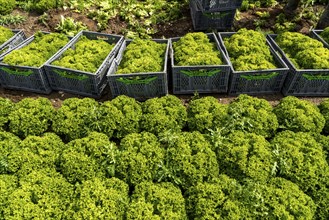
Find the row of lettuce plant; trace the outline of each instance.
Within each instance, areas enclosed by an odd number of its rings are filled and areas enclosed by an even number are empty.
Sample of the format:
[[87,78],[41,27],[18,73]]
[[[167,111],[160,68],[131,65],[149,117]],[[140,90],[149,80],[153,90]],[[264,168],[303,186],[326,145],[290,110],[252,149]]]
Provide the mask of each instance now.
[[66,99],[58,109],[54,108],[49,100],[44,98],[33,99],[26,98],[16,104],[5,98],[0,99],[0,199],[0,219],[7,219],[87,219],[255,219],[259,218],[270,219],[280,218],[327,219],[329,202],[329,142],[328,131],[329,101],[325,100],[318,107],[310,102],[292,97],[284,97],[274,108],[265,100],[245,95],[241,95],[229,104],[223,105],[214,97],[195,97],[185,105],[179,98],[169,95],[163,97],[150,99],[142,103],[125,96],[120,96],[112,100],[101,103],[89,98],[80,99],[74,98]]

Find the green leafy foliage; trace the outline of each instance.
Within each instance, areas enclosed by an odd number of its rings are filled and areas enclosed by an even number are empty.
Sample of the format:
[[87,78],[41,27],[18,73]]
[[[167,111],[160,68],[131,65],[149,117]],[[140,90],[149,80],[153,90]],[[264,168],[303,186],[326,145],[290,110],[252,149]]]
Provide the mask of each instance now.
[[[109,19],[115,18],[118,14],[119,10],[119,7],[118,7],[121,1],[117,1],[116,0],[112,1],[101,1],[97,6],[97,8],[89,10],[88,13],[88,17],[92,18],[93,20],[97,22],[97,28],[100,32],[100,30],[104,30],[108,27],[109,23]],[[88,2],[84,1],[82,1],[86,4],[88,4]],[[90,6],[89,9],[91,8]]]
[[220,65],[223,63],[220,57],[220,52],[215,45],[214,42],[210,42],[210,40],[206,34],[201,32],[197,32],[195,33],[188,33],[184,36],[179,39],[178,41],[173,43],[174,55],[175,63],[179,66],[184,66],[205,65]]
[[[29,11],[34,11],[40,14],[41,14],[49,10],[50,9],[58,8],[58,7],[62,6],[64,1],[62,0],[26,0],[28,1],[24,1],[21,5],[22,8]],[[18,0],[21,1],[23,0]]]
[[280,14],[276,16],[274,27],[274,32],[276,33],[280,33],[289,31],[293,31],[296,27],[296,23],[289,18],[285,13],[280,13]]
[[74,37],[79,31],[83,30],[87,30],[87,27],[81,22],[77,21],[77,22],[71,17],[64,17],[62,14],[59,22],[55,28],[55,30],[68,36]]
[[312,197],[317,207],[316,213],[315,215],[315,219],[319,219],[324,220],[329,218],[329,212],[328,208],[329,204],[329,187],[327,186],[328,187],[323,187],[318,189],[317,191],[312,193]]
[[181,131],[184,127],[186,123],[187,119],[187,114],[186,109],[182,103],[180,99],[172,95],[168,95],[160,98],[155,98],[149,99],[142,104],[143,113],[141,121],[141,126],[142,130],[156,134],[170,130],[173,132],[177,132]]
[[140,121],[142,117],[142,113],[143,115],[141,104],[133,98],[124,95],[120,95],[113,99],[111,102],[118,110],[120,110],[123,115],[123,117],[118,126],[116,131],[114,132],[114,136],[118,138],[122,138],[129,134],[134,133],[138,133],[140,130]]
[[114,45],[107,42],[103,40],[92,40],[83,35],[79,39],[75,44],[75,47],[67,49],[63,54],[60,59],[54,61],[51,65],[54,65],[76,70],[84,71],[86,72],[95,73],[100,66],[111,51],[113,49]]
[[309,48],[297,53],[295,58],[299,65],[305,69],[329,69],[329,49],[325,48],[317,48],[315,49],[313,48]]
[[325,118],[320,112],[319,108],[310,102],[305,100],[301,100],[297,98],[292,96],[288,96],[280,100],[280,103],[275,107],[273,111],[276,115],[281,128],[297,132],[299,131],[304,132],[313,132],[320,133],[325,125]]
[[160,145],[159,141],[155,135],[147,132],[143,132],[141,133],[135,133],[129,134],[122,139],[120,144],[118,156],[116,162],[115,170],[116,172],[116,177],[123,180],[130,185],[133,186],[143,181],[151,181],[156,180],[160,167],[159,165],[164,162],[165,153],[164,149]]
[[3,210],[4,215],[4,219],[12,220],[17,219],[61,219],[62,216],[70,202],[71,197],[73,193],[73,186],[67,182],[59,173],[46,171],[34,171],[27,176],[19,181],[19,187],[9,195],[7,203]]
[[[114,105],[109,101],[104,102],[100,104],[93,99],[89,98],[80,99],[76,98],[70,98],[63,101],[62,105],[56,112],[52,128],[57,134],[61,135],[64,139],[70,141],[79,138],[85,137],[89,133],[94,131],[101,132],[105,134],[111,138],[116,131],[124,129],[120,127],[122,120],[124,120],[124,116],[122,112]],[[129,126],[126,128],[129,129]]]
[[317,142],[311,134],[301,132],[295,133],[291,131],[283,131],[275,136],[271,142],[272,147],[278,164],[278,174],[283,177],[295,183],[305,192],[314,192],[318,189],[323,187],[327,183],[329,176],[328,177],[329,167],[321,143]]
[[319,108],[321,113],[324,117],[326,122],[325,121],[325,125],[323,129],[323,130],[325,133],[329,133],[329,99],[327,99],[323,100],[319,105],[318,108]]
[[241,185],[235,180],[225,175],[221,174],[217,179],[212,182],[201,182],[196,185],[189,188],[184,195],[186,199],[186,209],[190,219],[198,219],[202,220],[211,219],[222,219],[226,220],[233,219],[244,219],[245,212],[242,205],[240,203],[236,198],[239,194],[242,189]]
[[264,56],[269,57],[270,55],[270,51],[268,47],[266,45],[266,39],[263,33],[256,31],[244,29],[241,29],[230,37],[228,38],[224,38],[224,42],[227,49],[229,53],[232,58],[238,58],[239,56],[246,55],[253,53],[257,54],[264,54],[260,56]]
[[107,29],[110,23],[109,20],[118,17],[127,25],[123,31],[128,39],[141,38],[150,38],[150,35],[157,32],[157,24],[160,24],[177,19],[182,15],[182,9],[187,6],[188,2],[187,0],[172,0],[168,1],[164,0],[124,0],[120,1],[114,0],[110,1],[70,0],[65,2],[69,8],[82,12],[86,12],[89,18],[92,18],[97,24],[97,28],[99,31]]
[[211,150],[209,143],[200,132],[194,131],[196,132],[185,132],[174,134],[166,134],[170,137],[161,139],[166,147],[166,159],[165,164],[161,164],[160,178],[158,181],[169,181],[175,183],[185,190],[189,187],[200,182],[207,182],[217,177],[219,173],[218,165],[215,152]]
[[329,136],[321,134],[316,133],[312,133],[313,138],[320,144],[322,145],[325,155],[326,155],[328,164],[329,164]]
[[239,71],[256,70],[276,69],[276,66],[271,62],[267,60],[260,56],[250,55],[251,54],[247,55],[244,55],[240,56],[232,61],[232,65],[234,66],[235,70]]
[[16,5],[16,0],[0,0],[0,14],[3,15],[10,14],[12,12]]
[[221,144],[217,147],[217,155],[220,172],[225,174],[240,181],[241,181],[245,178],[250,178],[254,180],[262,182],[266,182],[269,178],[275,175],[275,159],[270,146],[269,142],[262,136],[251,133],[245,133],[238,131],[228,135]]
[[285,32],[278,35],[277,36],[275,40],[278,45],[279,45],[281,49],[283,49],[285,53],[293,57],[299,52],[309,48],[319,48],[323,47],[322,43],[318,41],[300,33],[294,32]]
[[6,126],[8,125],[9,119],[8,117],[11,111],[13,110],[14,104],[10,99],[2,98],[1,96],[0,101],[0,131],[6,130]]
[[0,219],[4,219],[4,214],[3,212],[4,208],[8,206],[8,198],[11,193],[15,191],[18,186],[18,182],[17,177],[13,175],[1,174],[0,175]]
[[[178,124],[185,124],[187,119],[185,107],[177,97],[161,97],[142,104],[129,97],[121,96],[101,104],[91,99],[66,99],[62,105],[67,107],[65,114],[55,118],[66,122],[56,128],[70,128],[72,133],[77,132],[84,138],[74,140],[65,145],[57,134],[49,133],[26,137],[23,141],[11,133],[0,131],[0,219],[142,219],[205,219],[329,219],[329,191],[329,138],[321,133],[325,122],[319,110],[326,116],[327,100],[320,104],[319,109],[307,102],[298,101],[290,97],[283,98],[277,107],[283,121],[301,121],[297,117],[302,115],[307,127],[294,125],[292,131],[284,131],[276,134],[278,124],[272,108],[265,100],[242,95],[229,105],[221,105],[216,98],[194,98],[188,105],[189,118],[196,128],[203,130],[205,134],[189,129],[187,133],[184,126],[177,129]],[[169,128],[164,126],[154,134],[142,130],[141,123],[147,109],[153,117],[165,114],[166,123],[176,120]],[[11,115],[15,110],[17,105],[2,99],[2,111],[9,105]],[[118,148],[114,143],[109,141],[112,136],[122,140]],[[302,113],[291,115],[285,111],[295,111],[302,108]],[[281,102],[288,103],[284,112]],[[303,115],[313,118],[308,122]],[[103,131],[108,134],[97,133],[92,131]],[[62,133],[63,137],[68,140],[66,134]],[[31,126],[36,124],[31,119]],[[265,138],[271,139],[270,144]],[[31,103],[36,100],[28,99]],[[288,128],[282,124],[281,128]],[[301,130],[310,132],[297,132]]]
[[30,98],[26,98],[15,104],[12,111],[10,112],[8,117],[9,119],[9,131],[21,137],[26,137],[29,135],[39,135],[45,132],[50,128],[53,117],[55,113],[55,110],[52,105],[50,101],[46,98],[38,97],[40,98],[34,99]]
[[67,36],[63,34],[56,33],[44,34],[41,32],[37,32],[34,36],[34,40],[29,44],[20,49],[14,50],[7,55],[3,59],[3,63],[11,65],[29,66],[34,67],[40,67],[52,56],[60,49],[67,44],[69,40]]
[[128,44],[124,52],[122,60],[118,68],[117,74],[130,73],[158,72],[163,71],[166,48],[167,45],[162,43],[158,43],[152,40],[135,39]]
[[328,44],[329,42],[329,27],[325,28],[321,33],[320,35]]
[[27,17],[22,15],[16,14],[8,14],[6,15],[0,16],[0,25],[17,25],[23,23],[27,18]]
[[93,178],[93,179],[85,181],[77,186],[74,197],[73,201],[68,211],[66,211],[64,219],[114,219],[124,219],[124,218],[129,201],[129,195],[128,197],[129,190],[128,185],[124,182],[120,180],[115,178],[105,179]]
[[328,177],[329,167],[323,147],[324,142],[315,139],[319,139],[310,134],[301,132],[295,133],[291,131],[285,131],[278,134],[271,142],[273,150],[276,155],[278,167],[279,175],[293,182],[297,185],[307,194],[311,196],[317,207],[316,215],[318,219],[327,219],[329,216],[328,203],[329,193]]
[[186,207],[190,218],[195,219],[313,219],[315,212],[315,205],[311,198],[305,194],[293,183],[282,178],[273,178],[266,184],[252,181],[248,181],[241,186],[235,179],[230,178],[225,175],[221,175],[217,180],[211,183],[201,183],[189,189],[186,193]]
[[190,101],[188,105],[187,111],[188,117],[188,127],[190,131],[198,131],[202,133],[208,133],[212,130],[216,130],[216,128],[224,126],[225,120],[227,116],[227,106],[220,103],[216,98],[209,96],[204,97]]
[[61,172],[66,179],[71,183],[82,182],[85,180],[90,180],[96,177],[101,178],[106,177],[110,177],[114,176],[116,163],[117,149],[115,143],[110,142],[108,138],[105,134],[95,132],[91,132],[87,137],[81,139],[77,139],[72,141],[67,144],[65,149],[60,156],[59,161],[59,167]]
[[242,3],[241,10],[244,11],[250,9],[264,7],[268,7],[273,5],[278,1],[274,0],[243,0]]
[[264,136],[265,138],[270,137],[274,135],[278,127],[278,121],[276,115],[272,111],[273,109],[269,102],[264,99],[257,98],[242,94],[237,97],[234,101],[229,104],[228,109],[228,115],[225,126],[221,129],[223,134],[232,132],[238,130],[256,134]]
[[[0,45],[1,45],[11,38],[12,36],[13,38],[14,34],[11,30],[11,29],[4,27],[0,26]],[[0,4],[0,8],[2,8],[1,6],[1,2]]]
[[21,140],[16,136],[11,133],[7,132],[4,132],[0,131],[0,174],[7,173],[9,169],[8,157],[11,153],[16,151],[19,147]]
[[19,149],[13,150],[8,157],[9,171],[20,177],[24,177],[33,171],[40,170],[56,170],[56,163],[60,154],[65,146],[61,139],[56,135],[52,133],[47,133],[42,136],[29,136],[21,142]]
[[121,129],[121,122],[126,119],[125,118],[124,114],[114,105],[113,105],[111,101],[107,101],[102,103],[96,111],[97,117],[93,127],[94,127],[94,130],[101,132],[105,134],[109,137],[113,136],[114,132]]
[[325,48],[321,42],[300,33],[294,32],[285,32],[278,35],[275,40],[276,42],[289,58],[294,65],[295,63],[297,69],[329,69],[329,49]]
[[98,116],[97,109],[99,108],[99,104],[94,99],[88,98],[79,99],[77,98],[71,98],[64,100],[61,106],[57,111],[54,117],[52,128],[57,135],[63,136],[64,139],[69,141],[87,136],[88,133],[96,130],[93,130],[94,124],[97,123]]
[[151,34],[157,33],[156,25],[177,19],[182,14],[180,10],[187,6],[188,0],[172,0],[168,1],[164,0],[122,0],[124,1],[119,1],[118,14],[122,20],[124,20],[127,25],[127,29],[125,33],[128,38],[134,38],[138,37],[143,38],[149,38]]
[[254,70],[271,69],[275,69],[276,67],[273,57],[267,44],[265,36],[260,32],[252,30],[248,30],[243,28],[228,38],[224,38],[224,43],[230,56],[231,61],[233,66],[235,70],[240,71]]
[[184,199],[181,192],[179,188],[175,187],[172,183],[167,182],[157,183],[147,182],[143,182],[136,186],[132,196],[132,199],[127,211],[127,220],[136,219],[144,220],[151,219],[157,220],[164,219],[175,219],[186,220],[187,218],[185,208],[185,204]]
[[64,8],[69,8],[74,10],[80,13],[84,11],[82,10],[88,9],[86,10],[91,10],[92,6],[94,6],[93,2],[94,3],[98,4],[99,3],[97,0],[97,2],[90,0],[68,0],[64,2]]
[[246,211],[245,216],[246,219],[306,219],[310,220],[314,218],[316,207],[311,198],[305,194],[303,192],[297,185],[283,178],[273,178],[268,184],[264,184],[252,181],[248,181],[243,187],[238,200],[242,203]]

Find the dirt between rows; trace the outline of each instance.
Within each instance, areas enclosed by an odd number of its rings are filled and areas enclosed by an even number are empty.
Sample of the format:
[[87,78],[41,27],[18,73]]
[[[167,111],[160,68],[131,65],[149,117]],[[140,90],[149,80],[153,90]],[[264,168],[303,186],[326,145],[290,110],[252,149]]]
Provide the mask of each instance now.
[[[0,97],[8,98],[14,102],[18,102],[25,98],[33,98],[44,97],[49,99],[55,108],[59,108],[65,99],[75,97],[80,98],[84,98],[84,96],[77,95],[61,91],[54,91],[47,95],[29,92],[16,90],[6,89],[0,87]],[[267,100],[273,106],[277,105],[281,99],[285,97],[281,94],[276,92],[276,94],[258,95],[252,95],[255,97],[261,98]],[[218,99],[220,103],[224,104],[228,104],[234,100],[238,96],[232,96],[225,94],[199,94],[200,97],[208,96],[212,96]],[[100,98],[96,99],[97,101],[102,102],[107,101],[112,99],[108,85],[102,94]],[[323,101],[327,97],[299,97],[300,99],[307,100],[317,105]],[[190,101],[194,94],[189,95],[175,95],[178,97],[186,104]],[[173,92],[168,92],[171,93]]]

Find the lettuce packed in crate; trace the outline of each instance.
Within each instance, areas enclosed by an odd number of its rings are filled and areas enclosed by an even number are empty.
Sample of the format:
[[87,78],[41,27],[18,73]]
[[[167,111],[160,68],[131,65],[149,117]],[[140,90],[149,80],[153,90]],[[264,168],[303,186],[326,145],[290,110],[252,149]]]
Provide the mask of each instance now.
[[206,34],[201,32],[197,32],[195,33],[189,33],[179,39],[178,41],[173,43],[173,48],[175,52],[175,63],[179,66],[184,66],[205,65],[221,65],[222,61],[220,58],[220,52],[216,47],[214,43],[210,42],[210,40]]
[[166,44],[157,43],[157,42],[150,40],[135,39],[127,46],[123,56],[123,58],[118,68],[117,74],[131,73],[152,72],[161,72],[163,69],[164,61],[164,57],[166,49]]
[[17,65],[21,66],[40,67],[60,49],[68,43],[69,39],[66,35],[62,34],[56,33],[45,34],[41,32],[37,32],[34,36],[34,40],[29,44],[19,49],[13,51],[5,56],[2,62],[13,66]]
[[110,44],[102,40],[92,40],[82,35],[79,40],[75,45],[75,48],[70,48],[64,52],[61,58],[52,62],[52,66],[53,65],[59,66],[71,69],[94,73],[96,72],[113,48],[115,44]]

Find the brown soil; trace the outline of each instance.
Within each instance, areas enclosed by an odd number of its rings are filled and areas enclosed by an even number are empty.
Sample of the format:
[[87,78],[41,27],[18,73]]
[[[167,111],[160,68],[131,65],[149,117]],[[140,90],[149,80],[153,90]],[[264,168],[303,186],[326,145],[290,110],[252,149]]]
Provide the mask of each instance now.
[[[8,26],[11,28],[22,29],[27,36],[32,36],[35,32],[40,30],[45,31],[54,32],[56,26],[60,20],[60,16],[71,17],[78,21],[82,22],[92,31],[97,31],[97,27],[96,22],[84,15],[73,11],[60,9],[61,10],[52,10],[48,12],[47,20],[44,22],[40,21],[40,15],[34,13],[30,13],[19,10],[15,10],[12,14],[19,14],[28,18],[23,24]],[[164,24],[159,24],[157,27],[158,32],[152,37],[157,38],[167,38],[180,36],[193,31],[192,21],[188,7],[182,12],[182,17],[175,21]],[[233,29],[234,30],[245,27],[249,29],[255,29],[254,21],[258,18],[256,11],[268,11],[270,14],[270,18],[267,18],[263,28],[270,30],[275,23],[275,17],[284,11],[281,6],[275,6],[277,7],[252,10],[239,13],[239,20],[235,21]],[[17,102],[26,97],[44,97],[49,98],[55,107],[59,107],[65,98],[78,97],[82,98],[82,96],[72,94],[60,91],[55,91],[48,95],[43,95],[29,92],[5,89],[0,87],[0,97],[5,97]],[[101,32],[116,34],[121,34],[127,25],[118,18],[110,19],[108,28]],[[268,100],[271,104],[276,105],[283,96],[280,94],[275,94],[271,95],[263,95],[258,97]],[[309,22],[306,20],[301,20],[296,27],[296,31],[307,32],[304,30],[309,30],[310,26]],[[219,99],[221,103],[230,103],[235,97],[219,94],[211,94]],[[99,101],[109,100],[111,98],[108,87],[106,89]],[[303,98],[311,101],[317,104],[324,99],[321,97]],[[180,96],[183,100],[187,101],[192,97],[187,95]]]
[[[97,23],[93,20],[85,15],[75,12],[71,10],[57,9],[48,11],[47,18],[42,21],[42,15],[31,13],[16,9],[12,14],[18,14],[23,16],[27,18],[26,21],[21,24],[8,26],[8,27],[18,29],[22,29],[27,36],[31,36],[37,31],[42,30],[40,31],[56,32],[56,27],[59,22],[61,18],[61,15],[65,17],[72,17],[75,21],[79,21],[86,25],[90,31],[97,31]],[[168,38],[180,36],[193,31],[192,22],[189,12],[188,8],[182,11],[182,15],[181,18],[175,21],[164,23],[166,24],[160,24],[155,28],[159,31],[151,37],[156,38]],[[107,29],[101,32],[112,34],[122,34],[124,29],[126,28],[126,23],[118,17],[109,20],[108,27]]]

